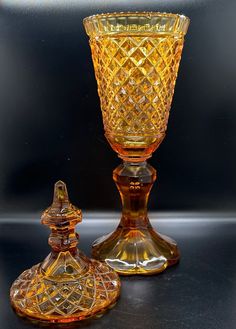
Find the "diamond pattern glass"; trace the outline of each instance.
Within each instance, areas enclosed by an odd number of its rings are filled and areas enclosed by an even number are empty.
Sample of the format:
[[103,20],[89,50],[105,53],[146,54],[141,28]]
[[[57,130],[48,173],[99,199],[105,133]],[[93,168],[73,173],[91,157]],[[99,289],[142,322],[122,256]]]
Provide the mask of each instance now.
[[[85,26],[90,37],[90,43],[100,99],[105,132],[108,140],[119,156],[128,161],[140,161],[148,158],[161,142],[165,135],[173,93],[184,41],[184,36],[187,26],[186,17],[170,14],[158,15],[154,13],[145,14],[130,13],[126,16],[121,14],[109,15],[98,15],[85,20]],[[125,32],[120,27],[126,26]],[[160,31],[156,31],[159,27]]]
[[55,184],[54,198],[52,206],[45,211],[42,216],[42,223],[49,226],[52,231],[48,241],[53,250],[44,261],[23,272],[15,281],[12,286],[10,292],[11,304],[18,314],[42,321],[67,323],[82,320],[92,316],[101,315],[107,308],[111,308],[115,303],[119,296],[120,288],[120,282],[118,276],[110,267],[95,260],[89,259],[77,249],[78,237],[75,231],[75,226],[82,218],[81,211],[69,202],[66,186],[61,180]]
[[123,207],[121,220],[116,230],[110,234],[96,240],[93,245],[93,257],[105,262],[119,273],[127,275],[134,274],[152,274],[161,272],[167,267],[178,262],[180,255],[176,242],[170,238],[156,232],[151,226],[147,213],[147,203],[149,194],[156,177],[156,170],[145,162],[160,144],[165,136],[172,99],[184,42],[184,37],[188,29],[189,19],[183,15],[162,13],[134,12],[123,13],[103,14],[85,18],[84,23],[86,31],[89,36],[93,62],[101,105],[105,134],[110,144],[124,162],[113,171],[113,178],[120,193]]

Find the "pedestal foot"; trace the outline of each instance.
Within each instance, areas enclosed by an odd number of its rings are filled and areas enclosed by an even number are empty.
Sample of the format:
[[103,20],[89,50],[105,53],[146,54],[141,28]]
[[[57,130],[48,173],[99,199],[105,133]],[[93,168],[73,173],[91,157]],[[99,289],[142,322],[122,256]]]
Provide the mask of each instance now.
[[156,179],[156,170],[145,161],[137,163],[125,162],[116,168],[113,173],[113,178],[117,186],[121,196],[123,209],[121,220],[117,229],[112,233],[96,240],[93,245],[92,250],[93,257],[106,263],[120,274],[128,275],[137,274],[147,275],[161,272],[169,266],[178,262],[180,257],[179,250],[175,241],[168,237],[158,233],[152,228],[147,215],[147,203],[149,194],[153,184]]
[[124,275],[132,275],[136,274],[147,275],[156,274],[164,271],[167,267],[175,264],[179,261],[180,253],[175,241],[168,237],[157,233],[153,228],[145,229],[137,229],[119,228],[119,227],[113,232],[98,239],[93,243],[92,252],[93,257],[102,261],[103,261],[117,272]]

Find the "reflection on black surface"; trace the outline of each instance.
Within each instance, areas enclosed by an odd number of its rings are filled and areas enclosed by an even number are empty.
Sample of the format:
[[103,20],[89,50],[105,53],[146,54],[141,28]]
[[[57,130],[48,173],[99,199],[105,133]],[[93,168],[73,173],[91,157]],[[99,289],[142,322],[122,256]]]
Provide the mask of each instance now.
[[[121,277],[122,285],[121,297],[116,306],[99,319],[92,319],[72,324],[61,325],[41,323],[20,318],[13,313],[9,301],[9,291],[12,281],[25,269],[42,260],[49,253],[49,246],[47,245],[48,231],[39,225],[32,224],[0,223],[0,329],[58,328],[65,329],[75,328],[108,329],[141,329],[145,328],[152,329],[197,329],[202,328],[213,329],[220,328],[235,329],[236,316],[234,311],[236,307],[235,303],[236,289],[235,279],[236,265],[236,260],[234,256],[236,252],[236,221],[224,219],[224,221],[200,220],[184,221],[178,220],[170,222],[161,221],[158,226],[159,230],[171,235],[177,240],[181,250],[182,257],[179,265],[171,268],[159,275],[147,277],[141,276]],[[89,254],[91,243],[96,237],[110,230],[111,226],[115,226],[117,222],[94,221],[94,225],[86,225],[86,219],[83,225],[78,226],[81,239],[79,248]]]
[[56,324],[41,321],[30,319],[29,319],[25,317],[20,317],[15,313],[18,318],[19,324],[23,326],[24,326],[25,329],[28,328],[39,328],[58,329],[71,329],[88,328],[92,326],[94,322],[100,320],[98,319],[90,319],[84,320],[80,322],[75,322],[62,324],[60,323],[54,323]]

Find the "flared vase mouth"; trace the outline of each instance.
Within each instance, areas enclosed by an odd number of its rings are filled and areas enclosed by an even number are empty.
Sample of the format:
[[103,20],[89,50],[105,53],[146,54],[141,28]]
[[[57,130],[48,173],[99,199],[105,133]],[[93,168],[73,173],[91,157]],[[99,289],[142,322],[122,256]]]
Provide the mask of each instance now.
[[142,35],[149,34],[147,35],[160,34],[171,35],[180,37],[184,36],[187,32],[190,21],[188,17],[183,15],[171,13],[151,12],[116,12],[114,13],[109,13],[99,14],[91,16],[84,18],[83,22],[87,33],[90,38],[104,35],[125,34],[134,35],[132,34]]

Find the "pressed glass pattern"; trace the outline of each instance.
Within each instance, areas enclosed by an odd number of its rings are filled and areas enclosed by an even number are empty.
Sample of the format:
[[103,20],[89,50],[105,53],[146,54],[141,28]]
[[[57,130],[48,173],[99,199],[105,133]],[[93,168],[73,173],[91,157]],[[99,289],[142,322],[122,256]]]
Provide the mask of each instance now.
[[52,251],[44,261],[23,272],[12,285],[10,293],[11,302],[16,312],[27,317],[44,321],[57,322],[70,322],[82,320],[89,317],[102,314],[108,307],[112,307],[115,303],[119,295],[120,289],[120,282],[118,276],[110,267],[95,260],[89,259],[77,249],[78,235],[75,231],[75,225],[81,221],[82,216],[81,211],[69,202],[66,186],[61,180],[55,184],[54,198],[52,206],[45,211],[42,216],[42,223],[50,227],[51,231],[49,241]]
[[90,38],[90,44],[100,100],[105,132],[107,138],[112,147],[124,161],[124,164],[115,169],[113,177],[120,193],[123,205],[123,214],[118,228],[112,233],[95,241],[93,245],[93,257],[104,261],[121,274],[150,274],[162,271],[169,265],[176,263],[179,259],[179,251],[175,242],[171,239],[156,233],[152,228],[147,216],[147,206],[148,196],[156,177],[155,170],[145,162],[160,144],[165,136],[172,99],[184,42],[184,36],[188,30],[189,19],[182,15],[161,13],[129,12],[125,13],[102,14],[85,18],[84,23],[86,31]]
[[85,19],[85,25],[87,32],[90,36],[90,43],[100,99],[106,137],[115,151],[126,161],[139,161],[147,159],[158,146],[164,138],[176,79],[188,20],[183,16],[168,14],[163,15],[154,13],[146,14],[129,14],[99,15]]

